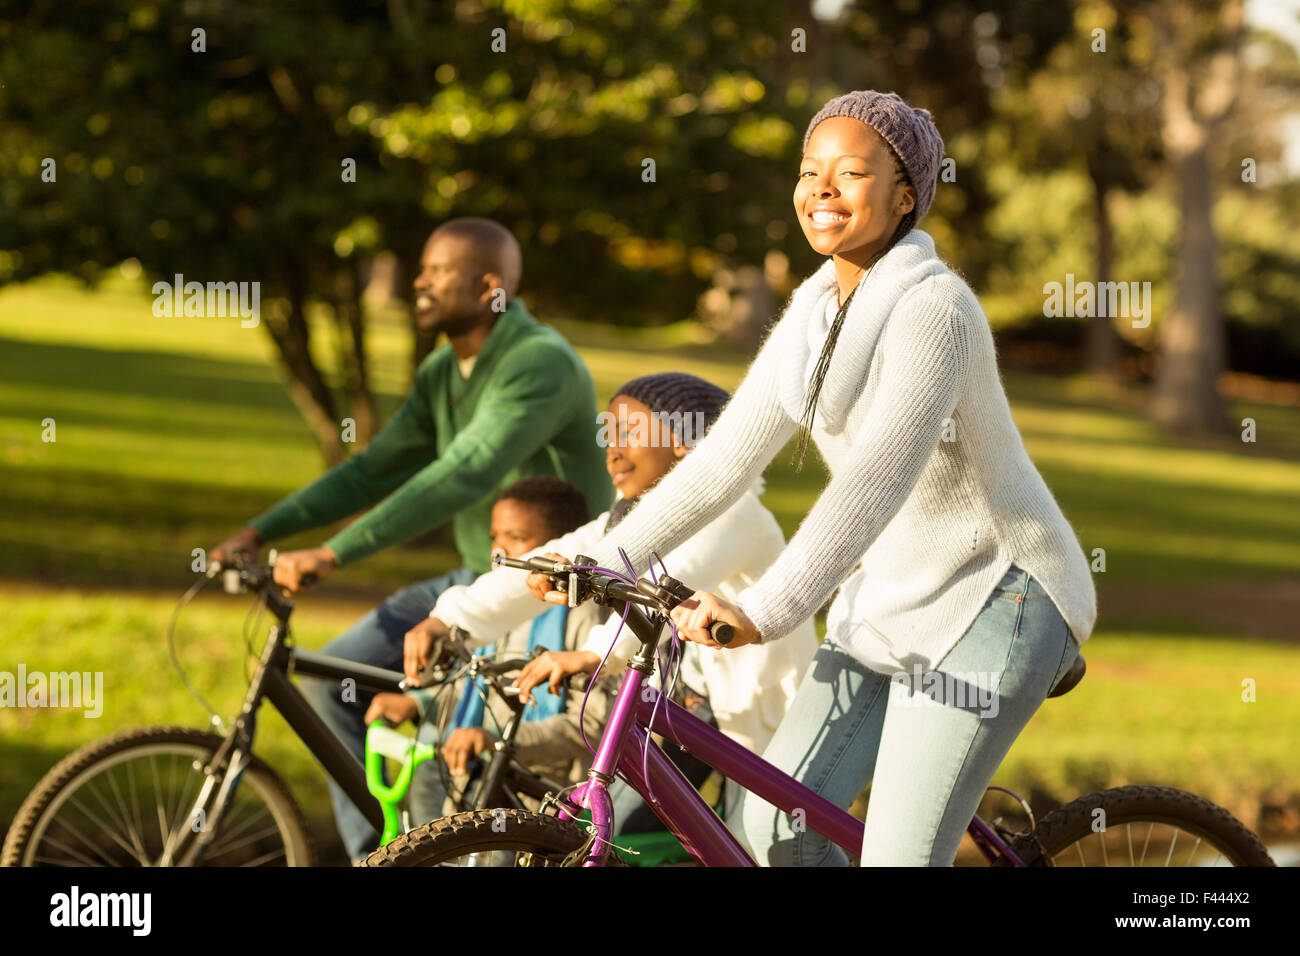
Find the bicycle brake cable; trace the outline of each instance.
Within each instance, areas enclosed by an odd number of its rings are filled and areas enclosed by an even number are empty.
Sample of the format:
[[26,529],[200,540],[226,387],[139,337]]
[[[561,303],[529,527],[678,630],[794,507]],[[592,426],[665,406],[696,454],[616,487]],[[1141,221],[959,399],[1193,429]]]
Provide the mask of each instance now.
[[261,620],[262,612],[266,605],[266,596],[264,591],[259,591],[256,596],[253,604],[246,615],[243,630],[243,636],[246,652],[246,657],[244,662],[245,676],[245,681],[251,681],[253,676],[248,669],[249,660],[254,660],[260,655],[253,649],[252,636]]
[[211,724],[217,728],[220,733],[225,734],[227,730],[225,723],[215,709],[189,681],[177,655],[175,641],[175,627],[181,611],[212,578],[205,574],[184,593],[174,609],[168,627],[168,650],[172,665],[186,689],[209,714]]

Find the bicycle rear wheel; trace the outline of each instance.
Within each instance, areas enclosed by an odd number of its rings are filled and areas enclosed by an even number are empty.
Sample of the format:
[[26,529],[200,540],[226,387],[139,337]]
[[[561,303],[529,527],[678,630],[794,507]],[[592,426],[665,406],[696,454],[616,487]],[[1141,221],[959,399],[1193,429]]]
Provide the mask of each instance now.
[[[412,830],[375,851],[360,865],[370,867],[487,866],[525,867],[578,866],[583,862],[591,837],[582,824],[528,811],[494,809],[470,811],[442,818]],[[608,856],[608,865],[620,865],[615,853]]]
[[[126,730],[94,742],[70,754],[48,772],[22,804],[5,839],[0,866],[155,866],[165,860],[164,850],[195,823],[188,816],[204,779],[200,770],[223,740],[217,735],[183,727],[152,727]],[[253,756],[241,779],[213,842],[200,862],[204,866],[310,866],[312,861],[311,846],[302,812],[281,779],[261,760]]]
[[[1135,785],[1105,790],[1084,796],[1046,815],[1031,833],[1016,838],[1011,847],[1028,866],[1275,866],[1262,842],[1228,811],[1199,796],[1173,788]],[[993,865],[1006,866],[1006,861],[999,860]]]

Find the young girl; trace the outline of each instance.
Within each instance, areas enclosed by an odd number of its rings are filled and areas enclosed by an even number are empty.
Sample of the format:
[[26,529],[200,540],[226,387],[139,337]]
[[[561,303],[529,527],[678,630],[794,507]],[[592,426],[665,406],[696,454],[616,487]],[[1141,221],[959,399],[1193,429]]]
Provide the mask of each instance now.
[[[585,553],[616,525],[635,514],[648,491],[694,455],[695,440],[712,425],[729,396],[715,385],[685,373],[657,373],[633,379],[619,388],[608,409],[616,427],[603,429],[607,469],[619,497],[610,512],[531,552]],[[783,718],[818,644],[809,614],[791,624],[787,639],[722,657],[688,646],[679,680],[706,702],[719,729],[746,747],[762,751]],[[756,473],[730,504],[673,549],[661,551],[664,569],[673,576],[733,598],[758,580],[786,546],[780,527],[758,498],[762,480]],[[406,636],[407,675],[416,674],[426,664],[429,646],[453,625],[466,629],[476,643],[491,643],[538,612],[523,573],[503,567],[482,576],[471,585],[451,588],[442,593],[429,619]],[[625,627],[612,651],[618,617],[590,629],[582,648],[541,654],[516,679],[524,702],[541,683],[557,693],[567,675],[593,671],[608,651],[607,675],[618,677],[637,644]],[[563,742],[552,727],[522,725],[516,742],[522,760],[545,733],[551,750],[565,743],[574,758],[590,759],[575,718],[564,726]],[[614,810],[619,832],[626,832],[641,803],[632,790],[620,787]],[[728,820],[737,814],[739,788],[727,785]],[[600,731],[587,720],[588,738],[594,747]],[[616,555],[609,567],[624,567]]]
[[[961,837],[1002,757],[1091,633],[1096,614],[1094,586],[1080,544],[1024,449],[999,378],[990,329],[974,294],[937,256],[930,236],[914,228],[931,206],[944,145],[928,111],[912,108],[896,95],[857,90],[829,101],[809,124],[794,194],[795,212],[809,244],[828,259],[800,286],[710,435],[600,544],[586,553],[607,566],[622,547],[640,569],[652,549],[664,553],[722,511],[743,492],[802,425],[828,464],[831,477],[785,551],[759,580],[733,600],[702,590],[673,614],[683,637],[715,648],[706,626],[722,619],[738,632],[721,654],[741,653],[748,644],[776,642],[840,588],[829,613],[827,637],[763,757],[843,807],[871,784],[861,861],[865,865],[952,865]],[[760,863],[845,864],[845,853],[752,798],[743,808],[743,837]],[[528,584],[534,595],[558,603],[545,575],[532,574]]]

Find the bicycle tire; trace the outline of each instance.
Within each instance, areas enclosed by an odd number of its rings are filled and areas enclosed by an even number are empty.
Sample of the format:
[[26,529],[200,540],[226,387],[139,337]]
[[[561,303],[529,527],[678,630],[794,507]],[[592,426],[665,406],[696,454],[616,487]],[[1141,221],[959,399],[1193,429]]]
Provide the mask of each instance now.
[[[469,811],[445,817],[409,831],[376,850],[359,865],[367,867],[421,867],[445,865],[459,858],[513,851],[528,855],[523,862],[516,860],[511,865],[536,866],[580,865],[583,856],[577,853],[587,845],[590,836],[581,824],[534,812],[498,809]],[[607,859],[607,865],[624,865],[612,850]]]
[[[1202,797],[1175,788],[1145,785],[1129,785],[1088,794],[1047,814],[1030,833],[1019,836],[1012,844],[1013,850],[1028,866],[1073,865],[1072,857],[1056,863],[1072,846],[1076,848],[1079,862],[1087,866],[1082,843],[1099,835],[1093,827],[1098,808],[1104,812],[1105,830],[1111,830],[1119,826],[1141,824],[1167,824],[1189,832],[1215,849],[1234,866],[1276,866],[1259,838],[1227,810]],[[1096,843],[1104,852],[1102,865],[1111,865],[1104,838]],[[1009,861],[999,858],[993,866],[1009,866]],[[1169,855],[1173,856],[1176,844],[1170,844]],[[1128,844],[1129,858],[1132,862],[1132,846]]]
[[[223,741],[218,735],[180,726],[156,726],[124,730],[81,747],[64,758],[45,774],[22,803],[6,836],[0,855],[0,866],[32,865],[37,848],[32,838],[41,839],[53,816],[69,797],[76,793],[80,784],[92,780],[95,769],[106,770],[132,755],[163,754],[206,760]],[[240,782],[240,793],[248,786],[265,804],[284,843],[286,866],[311,866],[314,858],[314,850],[303,813],[288,788],[277,774],[257,756],[251,756]]]

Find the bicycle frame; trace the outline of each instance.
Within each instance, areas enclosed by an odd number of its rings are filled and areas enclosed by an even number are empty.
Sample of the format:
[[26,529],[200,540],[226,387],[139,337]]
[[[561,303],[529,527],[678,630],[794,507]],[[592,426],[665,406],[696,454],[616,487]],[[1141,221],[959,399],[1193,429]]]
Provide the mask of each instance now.
[[[581,809],[590,810],[595,836],[583,866],[602,866],[610,849],[613,823],[608,790],[616,771],[640,795],[698,863],[710,866],[756,866],[755,861],[649,735],[651,728],[704,761],[726,777],[786,813],[801,811],[807,828],[827,838],[855,857],[861,856],[865,824],[707,724],[645,683],[652,671],[653,654],[664,625],[655,623],[631,606],[626,621],[642,642],[641,652],[629,662],[614,709],[598,747],[588,781],[577,788],[560,804],[559,818],[573,820]],[[990,862],[1000,856],[1015,867],[1026,865],[991,827],[976,815],[967,830]],[[641,773],[643,752],[647,773]]]
[[[403,693],[404,674],[292,646],[287,622],[295,604],[270,586],[265,592],[268,608],[275,619],[238,715],[223,742],[203,768],[204,783],[194,801],[189,819],[203,821],[203,826],[188,833],[181,843],[164,851],[163,859],[191,864],[201,856],[213,839],[252,751],[257,712],[263,700],[271,702],[323,768],[377,832],[385,831],[383,809],[367,785],[364,765],[342,743],[290,679],[295,675],[334,681],[353,680],[360,691]],[[516,713],[503,738],[503,746],[480,779],[473,805],[522,807],[514,794],[521,793],[540,799],[561,789],[560,785],[516,764],[513,758],[514,737],[520,719]]]

